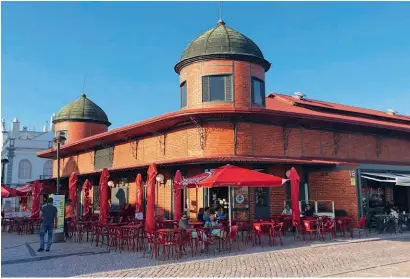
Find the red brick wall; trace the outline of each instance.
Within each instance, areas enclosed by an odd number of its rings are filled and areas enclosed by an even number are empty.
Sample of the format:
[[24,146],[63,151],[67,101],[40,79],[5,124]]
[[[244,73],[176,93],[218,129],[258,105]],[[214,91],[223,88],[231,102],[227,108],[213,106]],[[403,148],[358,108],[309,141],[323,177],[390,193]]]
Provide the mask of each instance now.
[[[250,77],[254,76],[265,81],[265,71],[261,66],[247,62],[226,60],[215,60],[195,63],[187,66],[180,71],[180,84],[186,81],[187,85],[187,104],[186,108],[218,107],[219,108],[227,107],[246,108],[251,107],[251,96]],[[218,102],[214,102],[202,103],[202,76],[214,74],[233,74],[234,103]]]
[[67,139],[67,143],[72,143],[78,140],[94,135],[108,131],[108,127],[104,124],[84,122],[79,122],[68,121],[64,122],[60,122],[55,124],[55,131],[57,132],[63,130],[68,130]]
[[[114,151],[113,168],[120,168],[152,163],[153,162],[159,163],[165,160],[185,159],[190,157],[221,156],[226,157],[235,156],[247,156],[280,158],[284,156],[297,159],[301,158],[324,159],[335,161],[368,162],[380,163],[399,162],[410,164],[410,143],[402,139],[384,139],[381,144],[375,136],[367,135],[339,133],[338,151],[336,146],[335,133],[326,131],[293,128],[289,129],[289,134],[286,146],[284,139],[284,129],[280,126],[276,126],[251,123],[238,123],[236,135],[236,147],[234,143],[235,134],[233,122],[212,122],[204,125],[205,146],[201,149],[200,130],[194,125],[173,130],[164,135],[150,136],[138,139],[138,145],[134,142],[123,143],[115,146]],[[80,173],[90,172],[94,170],[94,151],[83,153],[62,159],[62,176],[68,176],[74,171]],[[56,162],[53,169],[56,176]],[[379,145],[379,157],[377,151]]]
[[350,174],[350,170],[340,170],[327,172],[322,171],[318,172],[311,172],[308,174],[309,182],[310,200],[334,200],[335,206],[335,210],[345,210],[347,214],[357,221],[358,219],[358,213],[357,196],[356,185],[351,185]]

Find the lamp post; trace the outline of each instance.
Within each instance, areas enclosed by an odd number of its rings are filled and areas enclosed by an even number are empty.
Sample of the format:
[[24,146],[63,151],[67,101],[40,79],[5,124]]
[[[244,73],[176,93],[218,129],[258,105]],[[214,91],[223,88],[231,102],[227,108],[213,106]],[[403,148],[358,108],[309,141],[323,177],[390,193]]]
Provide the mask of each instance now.
[[66,138],[64,136],[60,135],[53,139],[54,142],[57,143],[56,158],[57,156],[57,180],[56,191],[56,195],[60,194],[59,193],[60,185],[60,150],[61,144],[65,142]]
[[164,176],[162,174],[158,174],[156,177],[156,196],[155,194],[156,198],[155,215],[156,216],[157,216],[158,206],[158,193],[159,195],[158,190],[158,184],[162,184],[164,181]]
[[10,162],[9,161],[7,158],[4,158],[2,159],[1,160],[2,171],[1,176],[1,184],[4,184],[5,168],[5,165]]
[[[60,150],[61,144],[65,142],[66,138],[60,134],[54,138],[53,141],[53,142],[57,144],[56,156],[57,158],[57,176],[56,195],[59,195],[60,185]],[[64,233],[62,232],[55,232],[53,235],[53,242],[56,243],[64,242]]]

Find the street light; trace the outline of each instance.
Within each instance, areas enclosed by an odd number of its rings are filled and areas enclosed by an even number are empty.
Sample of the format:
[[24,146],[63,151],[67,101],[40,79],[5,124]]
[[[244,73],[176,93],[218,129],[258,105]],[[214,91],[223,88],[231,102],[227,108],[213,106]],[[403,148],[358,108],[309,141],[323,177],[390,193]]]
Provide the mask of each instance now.
[[5,165],[10,162],[9,161],[7,158],[2,158],[4,159],[1,159],[2,170],[1,183],[2,184],[4,184],[5,169]]
[[57,178],[56,195],[60,194],[59,193],[60,183],[60,150],[61,144],[65,142],[66,140],[66,138],[60,134],[60,135],[54,138],[53,141],[53,142],[57,143],[57,149],[56,153],[57,161]]

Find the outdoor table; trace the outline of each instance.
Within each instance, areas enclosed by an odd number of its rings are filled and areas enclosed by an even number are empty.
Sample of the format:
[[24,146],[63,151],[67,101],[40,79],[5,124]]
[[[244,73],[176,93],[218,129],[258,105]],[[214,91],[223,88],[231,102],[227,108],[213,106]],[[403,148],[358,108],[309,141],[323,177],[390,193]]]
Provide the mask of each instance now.
[[394,222],[394,217],[390,215],[384,214],[380,215],[374,215],[376,221],[376,225],[378,232],[378,233],[382,233],[389,229],[390,229],[395,225],[391,222]]
[[142,228],[143,226],[143,224],[126,224],[128,225],[124,225],[120,226],[123,228],[134,229]]
[[189,226],[190,225],[195,228],[199,228],[203,226],[204,222],[198,221],[196,222],[189,222]]
[[164,228],[171,228],[171,225],[172,227],[174,223],[177,223],[173,220],[161,220],[156,222],[159,222],[157,223],[161,225],[161,229]]

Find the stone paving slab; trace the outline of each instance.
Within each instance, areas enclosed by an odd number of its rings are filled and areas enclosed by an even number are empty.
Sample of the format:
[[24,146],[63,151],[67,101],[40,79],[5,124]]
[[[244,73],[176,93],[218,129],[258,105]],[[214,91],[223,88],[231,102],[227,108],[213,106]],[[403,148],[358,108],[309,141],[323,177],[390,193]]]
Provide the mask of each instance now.
[[[52,251],[49,256],[38,255],[34,257],[25,258],[20,261],[11,258],[2,251],[2,277],[25,277],[29,276],[54,277],[83,276],[90,277],[179,277],[196,276],[207,277],[212,276],[226,277],[295,276],[328,276],[332,274],[360,269],[382,264],[406,260],[410,260],[410,234],[396,235],[373,235],[369,238],[355,239],[340,239],[331,242],[309,241],[304,242],[286,238],[284,246],[248,248],[244,251],[220,254],[199,255],[194,257],[189,255],[177,261],[166,261],[152,260],[136,252],[109,252],[104,248],[96,248],[88,243],[69,243],[53,244]],[[9,235],[6,243],[2,233],[2,247],[6,244],[5,248],[14,249],[16,245],[31,241],[38,240],[38,236],[17,236]],[[32,243],[33,248],[37,248],[38,243]],[[324,259],[319,264],[317,259]],[[105,272],[100,275],[96,272]],[[387,252],[381,253],[382,249]]]

